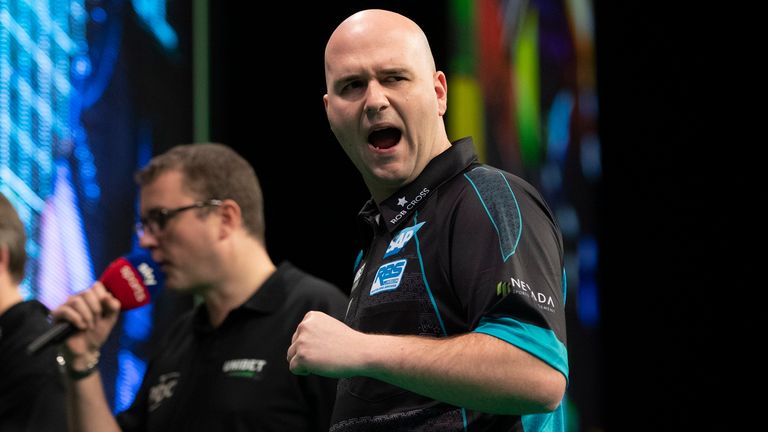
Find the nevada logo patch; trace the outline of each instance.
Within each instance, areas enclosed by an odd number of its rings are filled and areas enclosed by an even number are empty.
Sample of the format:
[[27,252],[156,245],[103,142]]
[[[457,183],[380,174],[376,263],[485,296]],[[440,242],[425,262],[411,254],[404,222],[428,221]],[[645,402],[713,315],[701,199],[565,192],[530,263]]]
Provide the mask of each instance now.
[[374,295],[379,293],[396,289],[399,285],[403,276],[407,261],[405,258],[400,260],[384,264],[378,269],[370,291],[370,295]]

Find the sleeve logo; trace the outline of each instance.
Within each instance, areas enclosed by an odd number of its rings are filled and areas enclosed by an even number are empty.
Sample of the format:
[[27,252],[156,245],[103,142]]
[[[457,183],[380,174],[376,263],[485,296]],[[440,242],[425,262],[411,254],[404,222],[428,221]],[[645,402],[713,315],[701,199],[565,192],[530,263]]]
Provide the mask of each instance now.
[[506,297],[511,294],[515,294],[532,299],[536,306],[543,310],[554,313],[556,308],[553,297],[544,293],[536,291],[527,283],[521,279],[511,278],[507,281],[501,281],[496,284],[496,290],[497,296]]
[[370,291],[370,295],[374,295],[379,293],[396,289],[399,285],[403,276],[407,261],[405,258],[400,260],[384,264],[378,269]]

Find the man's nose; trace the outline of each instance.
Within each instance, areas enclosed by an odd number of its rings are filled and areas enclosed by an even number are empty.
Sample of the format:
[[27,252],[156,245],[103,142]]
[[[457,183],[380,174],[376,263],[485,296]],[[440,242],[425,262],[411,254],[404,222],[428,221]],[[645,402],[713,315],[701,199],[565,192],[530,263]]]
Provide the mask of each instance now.
[[389,102],[384,88],[376,80],[372,80],[367,87],[366,94],[365,111],[367,115],[374,115],[390,106]]

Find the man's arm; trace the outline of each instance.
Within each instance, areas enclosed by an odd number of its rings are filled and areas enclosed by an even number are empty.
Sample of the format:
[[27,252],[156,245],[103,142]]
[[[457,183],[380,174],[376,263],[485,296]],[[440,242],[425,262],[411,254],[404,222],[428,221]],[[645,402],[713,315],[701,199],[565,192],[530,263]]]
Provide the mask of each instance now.
[[120,432],[119,427],[111,413],[104,394],[100,373],[96,372],[89,376],[76,381],[67,378],[67,406],[69,430],[81,432],[95,432],[99,431],[110,432]]
[[566,381],[562,374],[534,356],[506,342],[484,334],[471,333],[442,339],[413,336],[374,335],[361,333],[350,328],[341,322],[320,312],[309,312],[296,330],[288,355],[291,372],[298,374],[315,374],[332,377],[365,376],[383,381],[446,403],[488,413],[505,414],[524,414],[551,411],[559,405],[565,391]]
[[51,313],[55,318],[69,321],[78,327],[81,331],[70,337],[61,348],[68,372],[65,373],[67,385],[67,406],[70,431],[83,432],[119,432],[120,428],[112,415],[105,397],[99,373],[95,372],[81,379],[72,379],[72,372],[84,371],[91,367],[90,363],[98,358],[100,349],[115,324],[120,308],[120,302],[107,292],[101,283],[97,281],[92,288],[72,296],[61,306]]

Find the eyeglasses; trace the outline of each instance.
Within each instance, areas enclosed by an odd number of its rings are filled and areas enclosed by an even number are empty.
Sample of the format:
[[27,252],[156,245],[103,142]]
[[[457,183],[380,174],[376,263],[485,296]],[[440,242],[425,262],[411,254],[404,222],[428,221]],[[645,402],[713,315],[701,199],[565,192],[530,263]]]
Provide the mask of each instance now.
[[162,208],[149,210],[145,216],[136,224],[135,229],[140,238],[147,232],[153,235],[156,235],[163,231],[169,220],[184,211],[188,210],[222,205],[224,201],[216,199],[196,202],[190,205],[169,209]]

